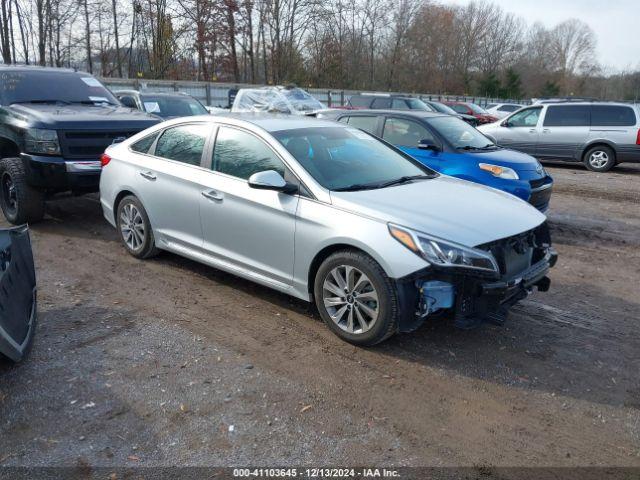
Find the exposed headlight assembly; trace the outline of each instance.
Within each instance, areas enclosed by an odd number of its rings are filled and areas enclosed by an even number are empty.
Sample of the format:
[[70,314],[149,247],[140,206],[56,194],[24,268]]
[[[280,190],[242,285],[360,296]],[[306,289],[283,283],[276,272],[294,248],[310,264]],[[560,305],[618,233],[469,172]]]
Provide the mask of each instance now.
[[484,163],[480,163],[479,166],[480,169],[490,172],[493,176],[504,179],[516,180],[520,179],[518,175],[512,168],[501,166],[490,164]]
[[434,237],[392,224],[388,224],[390,234],[403,245],[432,264],[445,267],[455,267],[472,269],[481,271],[499,273],[499,269],[495,259],[492,254],[481,250],[468,247]]
[[25,137],[25,149],[28,153],[52,155],[61,155],[60,146],[56,130],[40,129],[31,128],[26,130]]

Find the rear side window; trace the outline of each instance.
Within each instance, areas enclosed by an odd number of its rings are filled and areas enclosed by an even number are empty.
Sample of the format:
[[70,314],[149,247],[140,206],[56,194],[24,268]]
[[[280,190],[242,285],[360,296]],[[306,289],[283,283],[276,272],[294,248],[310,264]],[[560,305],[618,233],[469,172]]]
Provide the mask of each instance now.
[[205,124],[187,124],[166,129],[157,141],[155,149],[155,156],[164,158],[196,166],[200,166],[205,144],[209,131],[209,125]]
[[513,112],[519,109],[521,107],[518,105],[504,105],[500,107],[496,110],[507,112]]
[[391,99],[387,98],[376,98],[373,102],[371,108],[374,109],[385,109],[390,107],[391,105]]
[[453,105],[449,105],[452,109],[458,113],[464,114],[468,114],[469,112],[468,106],[467,108],[466,106],[459,104],[451,104]]
[[368,107],[371,99],[360,95],[354,95],[350,98],[349,102],[351,106],[356,107]]
[[591,125],[596,126],[634,126],[636,123],[636,117],[632,108],[623,106],[605,105],[593,105],[591,113]]
[[350,126],[364,130],[375,135],[377,127],[377,117],[373,116],[351,116],[348,122]]
[[[214,170],[226,174],[246,180],[255,173],[273,169],[285,177],[285,165],[266,143],[252,134],[233,128],[221,127],[217,136],[214,152],[213,165]],[[307,148],[308,154],[308,147],[305,143],[300,149]]]
[[590,106],[586,105],[564,105],[562,106],[549,106],[547,110],[543,124],[545,126],[561,126],[571,127],[580,126],[590,126]]
[[156,132],[143,138],[132,144],[130,148],[132,151],[140,153],[147,153],[155,140],[158,136],[160,132]]
[[392,109],[397,110],[408,110],[410,109],[406,101],[401,99],[393,99],[392,104]]

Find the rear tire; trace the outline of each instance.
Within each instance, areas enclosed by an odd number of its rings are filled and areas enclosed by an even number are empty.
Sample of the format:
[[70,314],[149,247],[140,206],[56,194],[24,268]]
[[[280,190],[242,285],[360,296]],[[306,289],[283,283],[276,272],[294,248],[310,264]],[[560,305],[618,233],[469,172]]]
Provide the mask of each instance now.
[[22,160],[19,158],[5,158],[0,161],[0,206],[7,220],[14,225],[21,225],[27,223],[35,223],[41,220],[44,215],[44,196],[42,192],[30,186],[27,182],[26,174]]
[[150,222],[147,213],[139,199],[133,195],[129,195],[122,199],[117,207],[116,224],[123,244],[126,250],[133,256],[139,259],[145,259],[150,258],[158,254],[159,250],[155,245],[155,240]]
[[616,163],[615,152],[609,146],[595,146],[595,147],[588,149],[583,158],[583,162],[588,169],[595,172],[608,172]]
[[377,262],[369,256],[361,252],[350,250],[344,250],[332,254],[321,264],[314,281],[314,298],[321,317],[330,329],[342,339],[355,345],[370,346],[382,342],[397,332],[400,315],[396,287]]

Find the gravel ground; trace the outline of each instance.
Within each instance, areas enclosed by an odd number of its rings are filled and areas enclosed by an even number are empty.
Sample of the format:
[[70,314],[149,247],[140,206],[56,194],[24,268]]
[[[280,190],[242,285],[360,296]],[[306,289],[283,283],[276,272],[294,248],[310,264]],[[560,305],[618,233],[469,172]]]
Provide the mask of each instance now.
[[128,256],[103,218],[95,196],[51,201],[45,221],[32,227],[39,286],[40,319],[34,347],[28,360],[16,366],[0,362],[0,466],[54,466],[95,467],[260,465],[487,466],[640,466],[640,234],[640,166],[624,166],[604,175],[573,167],[558,165],[548,167],[557,182],[549,215],[561,260],[551,274],[552,290],[534,294],[517,306],[506,325],[461,332],[442,319],[370,349],[352,347],[328,332],[311,306],[219,271],[167,253],[144,263]]

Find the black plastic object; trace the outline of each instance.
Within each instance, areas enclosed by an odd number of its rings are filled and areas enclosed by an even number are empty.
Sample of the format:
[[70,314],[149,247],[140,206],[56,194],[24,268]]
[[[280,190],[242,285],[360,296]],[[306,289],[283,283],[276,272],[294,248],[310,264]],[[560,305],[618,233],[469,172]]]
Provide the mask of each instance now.
[[26,226],[7,229],[0,229],[0,352],[15,362],[20,361],[28,351],[34,334],[37,308],[36,295],[36,283],[35,270],[29,232]]

